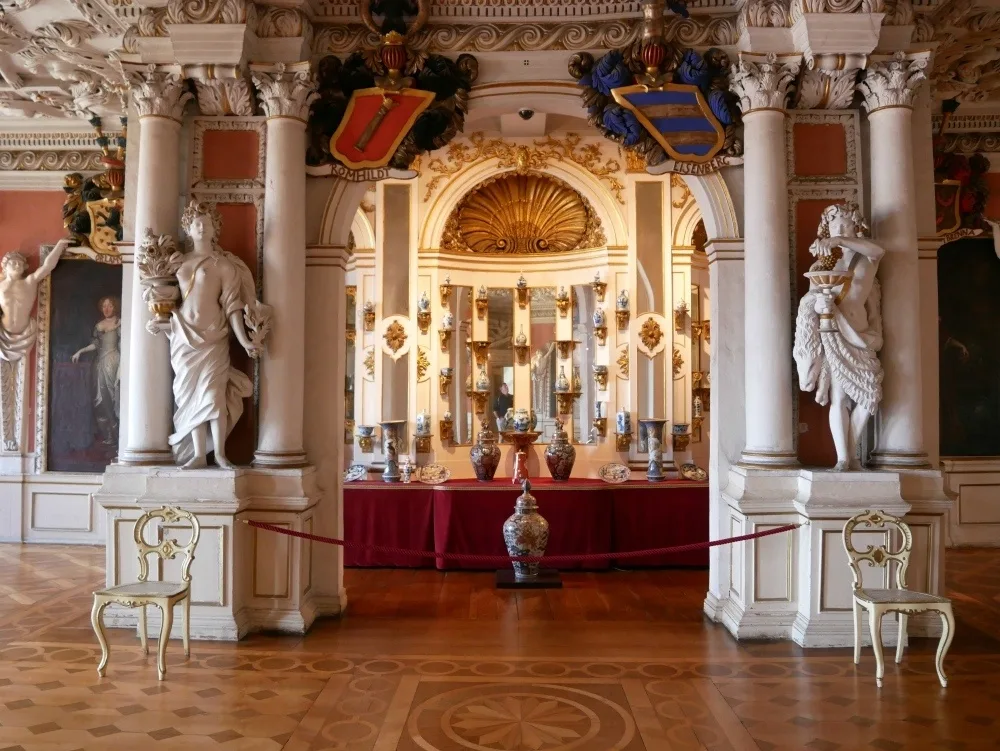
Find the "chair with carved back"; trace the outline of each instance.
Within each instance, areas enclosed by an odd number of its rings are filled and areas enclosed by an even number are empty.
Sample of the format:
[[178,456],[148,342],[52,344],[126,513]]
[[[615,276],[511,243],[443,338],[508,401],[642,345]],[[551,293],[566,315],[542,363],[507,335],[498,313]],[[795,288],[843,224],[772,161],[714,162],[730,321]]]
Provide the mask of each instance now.
[[[179,508],[164,506],[158,509],[148,511],[137,519],[134,529],[134,539],[139,556],[139,581],[119,585],[94,592],[94,602],[92,612],[92,624],[102,649],[102,655],[98,668],[99,676],[104,676],[110,653],[102,618],[104,609],[110,604],[139,609],[139,627],[141,643],[144,653],[148,655],[146,620],[146,605],[154,605],[160,609],[162,618],[158,643],[158,679],[164,680],[166,673],[166,651],[172,627],[174,605],[183,604],[183,647],[185,656],[190,656],[190,594],[191,580],[190,569],[200,534],[200,524],[195,514]],[[180,582],[149,581],[149,569],[148,556],[155,553],[160,560],[172,560],[179,554],[184,553]],[[163,532],[166,524],[174,524],[185,519],[190,525],[191,537],[187,544],[181,546],[176,539],[168,538]],[[155,519],[161,520],[160,531],[161,541],[155,545],[147,543],[144,536],[147,525]]]
[[[899,628],[895,662],[902,662],[908,615],[936,611],[942,620],[942,631],[936,655],[935,666],[942,687],[947,687],[947,679],[943,670],[943,662],[953,638],[955,627],[951,602],[948,598],[906,589],[906,574],[913,541],[910,527],[899,518],[877,511],[866,510],[848,520],[843,531],[843,541],[853,575],[854,661],[858,665],[860,657],[863,610],[868,610],[870,631],[876,662],[876,681],[878,688],[883,686],[884,666],[881,627],[883,615],[893,612],[897,613]],[[860,566],[863,560],[871,566],[894,569],[894,589],[875,589],[864,586]],[[855,532],[886,530],[886,545],[868,545],[864,551],[857,550],[851,541]],[[889,552],[893,530],[899,535],[901,543],[900,550]]]

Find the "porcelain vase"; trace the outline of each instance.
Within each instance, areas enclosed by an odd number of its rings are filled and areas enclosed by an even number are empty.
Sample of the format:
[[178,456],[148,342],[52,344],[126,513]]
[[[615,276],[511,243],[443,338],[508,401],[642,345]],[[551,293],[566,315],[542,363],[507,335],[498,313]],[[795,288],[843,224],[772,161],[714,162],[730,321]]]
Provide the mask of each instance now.
[[501,460],[501,450],[497,442],[497,437],[490,429],[487,421],[483,419],[477,442],[470,450],[470,458],[477,480],[481,482],[488,482],[492,481],[499,465]]
[[557,420],[555,424],[555,430],[552,438],[545,452],[545,460],[551,475],[554,481],[563,482],[567,481],[570,477],[576,456],[575,449],[569,440],[561,422]]
[[[513,557],[521,557],[525,556],[540,557],[544,555],[549,536],[549,524],[538,512],[537,501],[530,493],[531,483],[525,479],[522,485],[522,495],[516,500],[515,513],[506,520],[503,526],[503,535],[508,554]],[[516,562],[512,562],[517,580],[531,580],[538,576],[540,565],[536,562]]]

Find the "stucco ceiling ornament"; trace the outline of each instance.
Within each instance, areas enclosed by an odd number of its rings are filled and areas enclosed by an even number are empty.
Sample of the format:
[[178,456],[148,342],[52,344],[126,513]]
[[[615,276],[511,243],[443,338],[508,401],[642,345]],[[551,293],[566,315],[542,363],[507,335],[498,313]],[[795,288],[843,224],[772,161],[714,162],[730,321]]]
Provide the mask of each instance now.
[[864,79],[859,83],[858,88],[863,97],[863,104],[869,114],[883,107],[902,106],[911,107],[918,87],[926,79],[925,70],[928,64],[929,53],[919,53],[910,56],[899,50],[889,61],[872,61],[867,68]]
[[733,66],[731,82],[732,89],[739,99],[739,105],[744,115],[754,109],[785,109],[790,94],[800,66],[800,58],[779,58],[775,53],[769,53],[762,58],[745,54],[741,55],[739,62]]
[[960,101],[981,101],[989,98],[1000,86],[1000,11],[975,7],[968,3],[947,3],[932,14],[928,22],[934,35],[926,40],[937,42],[932,69],[929,74],[937,99],[956,99]]
[[652,168],[671,159],[677,162],[709,162],[718,154],[739,155],[743,150],[737,135],[739,113],[728,87],[729,58],[722,49],[712,48],[704,54],[671,44],[664,36],[663,1],[651,0],[643,5],[643,36],[625,48],[612,50],[597,60],[588,52],[577,53],[570,60],[569,73],[580,82],[584,104],[590,114],[588,121],[607,138],[637,151]]
[[604,183],[620,203],[624,204],[624,184],[620,178],[622,167],[617,159],[605,156],[600,143],[590,142],[586,144],[578,133],[568,133],[562,138],[547,137],[530,145],[512,143],[501,138],[488,139],[484,133],[472,133],[467,142],[463,140],[452,143],[444,157],[435,157],[428,162],[427,173],[434,173],[427,184],[424,201],[428,201],[439,186],[448,179],[467,168],[485,161],[496,159],[499,170],[516,169],[542,170],[552,162],[569,161],[581,167]]
[[794,106],[799,109],[849,109],[853,100],[859,72],[864,68],[867,62],[867,55],[810,55],[805,56],[806,69],[798,82]]
[[785,28],[791,26],[790,10],[787,0],[738,0],[737,5],[739,12],[737,18],[737,32],[740,36],[749,28]]
[[583,196],[562,181],[547,175],[535,173],[509,172],[484,181],[474,188],[458,203],[447,222],[442,244],[446,250],[488,254],[522,254],[553,253],[604,246],[607,241],[596,213]]

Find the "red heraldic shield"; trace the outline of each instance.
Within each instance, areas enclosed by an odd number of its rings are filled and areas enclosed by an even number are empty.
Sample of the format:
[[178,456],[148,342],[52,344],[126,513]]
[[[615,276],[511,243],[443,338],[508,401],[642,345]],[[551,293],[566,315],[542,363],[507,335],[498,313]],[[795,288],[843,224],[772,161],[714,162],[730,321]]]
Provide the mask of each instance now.
[[330,141],[330,150],[333,156],[348,167],[355,169],[381,167],[388,164],[399,145],[410,130],[417,118],[432,102],[435,96],[434,92],[407,88],[392,92],[379,88],[355,90],[350,100],[342,121]]

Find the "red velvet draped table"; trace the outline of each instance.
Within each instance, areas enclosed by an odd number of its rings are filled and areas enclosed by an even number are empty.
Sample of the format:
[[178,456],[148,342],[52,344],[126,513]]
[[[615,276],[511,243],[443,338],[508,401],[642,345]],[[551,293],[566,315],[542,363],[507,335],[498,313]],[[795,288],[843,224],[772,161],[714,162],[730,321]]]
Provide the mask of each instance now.
[[[628,551],[698,543],[709,539],[707,484],[678,481],[653,484],[641,480],[613,486],[599,480],[581,479],[557,484],[547,477],[531,481],[541,514],[550,522],[549,556]],[[513,512],[514,502],[522,490],[505,479],[487,483],[458,479],[434,486],[418,484],[355,483],[344,486],[344,536],[347,541],[448,553],[507,555],[502,536],[502,524]],[[558,568],[598,570],[614,565],[625,567],[654,566],[708,566],[707,548],[685,553],[612,561],[591,561],[562,563]],[[349,547],[345,549],[345,565],[356,567],[433,567],[436,559],[377,553]],[[498,566],[465,562],[436,560],[437,569],[493,569]]]

